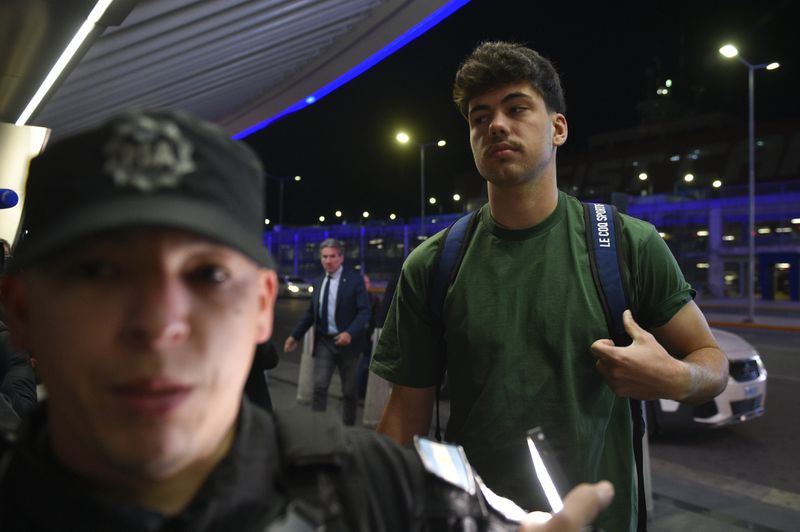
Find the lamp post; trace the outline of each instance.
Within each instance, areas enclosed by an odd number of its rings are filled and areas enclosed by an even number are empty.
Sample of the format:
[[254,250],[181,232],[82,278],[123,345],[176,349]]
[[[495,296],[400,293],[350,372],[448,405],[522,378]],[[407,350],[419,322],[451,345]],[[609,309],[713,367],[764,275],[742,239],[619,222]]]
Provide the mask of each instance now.
[[[285,183],[289,181],[299,182],[303,179],[300,175],[290,176],[278,176],[270,174],[265,174],[266,178],[274,181],[278,181],[279,185],[279,207],[278,224],[281,228],[283,227],[284,195],[284,189]],[[265,198],[265,204],[266,202],[266,196]]]
[[[443,147],[447,144],[445,140],[439,140],[437,141],[417,144],[419,148],[420,158],[420,235],[425,236],[425,153],[425,149],[432,146]],[[407,144],[411,139],[409,135],[403,132],[399,132],[396,136],[397,141],[402,144]]]
[[720,54],[727,58],[735,58],[748,69],[748,190],[749,204],[748,227],[748,314],[747,321],[754,322],[755,318],[755,290],[754,286],[755,276],[755,145],[754,118],[754,72],[761,69],[774,70],[781,66],[776,62],[757,64],[752,64],[740,55],[737,48],[731,44],[726,44],[719,49]]

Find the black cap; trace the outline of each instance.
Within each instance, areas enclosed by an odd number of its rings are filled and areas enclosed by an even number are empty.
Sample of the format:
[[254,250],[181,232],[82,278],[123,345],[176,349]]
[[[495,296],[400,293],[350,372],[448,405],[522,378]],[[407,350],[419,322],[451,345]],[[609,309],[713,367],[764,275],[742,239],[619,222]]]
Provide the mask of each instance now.
[[14,253],[15,264],[22,266],[35,262],[73,242],[94,234],[125,228],[144,227],[166,227],[187,230],[237,250],[264,267],[274,268],[274,264],[263,242],[264,173],[258,157],[243,143],[231,140],[225,130],[179,111],[155,110],[133,110],[118,115],[99,127],[53,144],[31,162],[25,196],[25,205],[20,234]]

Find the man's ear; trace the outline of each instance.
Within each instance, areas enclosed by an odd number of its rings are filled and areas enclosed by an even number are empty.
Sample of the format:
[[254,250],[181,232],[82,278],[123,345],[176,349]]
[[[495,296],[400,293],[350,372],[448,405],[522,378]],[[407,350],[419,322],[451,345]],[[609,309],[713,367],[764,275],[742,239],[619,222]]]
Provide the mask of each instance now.
[[258,322],[258,343],[262,343],[266,341],[271,337],[273,328],[275,302],[277,294],[277,277],[275,271],[269,270],[260,270],[259,289],[259,304],[260,314]]
[[28,324],[28,288],[26,280],[19,274],[5,274],[0,281],[0,294],[2,294],[2,302],[4,319],[9,328],[12,341],[19,349],[30,350]]
[[559,147],[563,145],[566,141],[568,136],[568,127],[566,117],[561,113],[552,113],[551,118],[552,118],[553,134],[552,142],[554,146]]

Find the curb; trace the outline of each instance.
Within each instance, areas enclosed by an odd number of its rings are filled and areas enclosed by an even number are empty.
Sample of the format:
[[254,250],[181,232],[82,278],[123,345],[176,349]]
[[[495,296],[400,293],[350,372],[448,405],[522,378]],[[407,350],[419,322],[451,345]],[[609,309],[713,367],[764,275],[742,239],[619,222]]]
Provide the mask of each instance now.
[[786,332],[800,332],[800,326],[778,325],[752,323],[746,322],[726,321],[708,320],[708,324],[713,327],[741,328],[766,330]]

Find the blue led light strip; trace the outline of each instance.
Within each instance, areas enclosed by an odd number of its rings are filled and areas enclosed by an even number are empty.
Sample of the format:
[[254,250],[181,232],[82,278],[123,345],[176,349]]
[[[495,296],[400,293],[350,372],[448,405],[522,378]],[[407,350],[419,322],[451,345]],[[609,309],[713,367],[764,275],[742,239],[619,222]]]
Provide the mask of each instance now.
[[318,101],[325,96],[347,83],[419,37],[466,4],[471,0],[451,0],[415,26],[364,61],[352,69],[318,90],[273,116],[268,118],[233,135],[233,139],[242,139],[266,127],[278,119],[298,111]]

